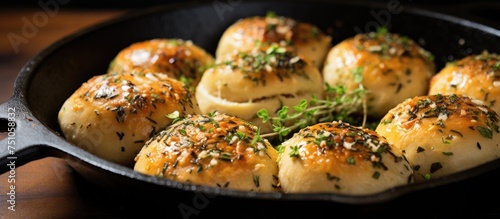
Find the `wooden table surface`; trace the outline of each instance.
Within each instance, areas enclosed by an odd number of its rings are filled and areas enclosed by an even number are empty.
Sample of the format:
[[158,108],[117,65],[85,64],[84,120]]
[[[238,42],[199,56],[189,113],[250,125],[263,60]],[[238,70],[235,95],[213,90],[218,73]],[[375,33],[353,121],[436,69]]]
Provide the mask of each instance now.
[[[9,198],[9,173],[0,174],[0,219],[21,218],[125,218],[129,216],[123,205],[114,203],[107,203],[110,198],[87,184],[62,158],[43,158],[15,168],[15,211],[8,210],[10,203],[6,202]],[[41,9],[0,9],[0,103],[5,102],[12,94],[15,77],[24,64],[41,50],[66,35],[88,26],[126,13],[126,9],[120,10],[61,9],[44,24],[39,26],[36,31],[29,36],[23,35],[23,26],[27,20],[32,20]],[[473,204],[490,218],[500,218],[500,206],[492,206],[487,199],[493,199],[492,204],[498,197],[500,189],[477,195],[475,193],[485,192],[473,190],[469,195],[472,199],[457,203],[452,201],[460,195],[452,194],[450,200],[455,206],[447,205],[443,211],[465,211]],[[407,201],[412,206],[407,206],[408,214],[417,213],[426,215],[419,211],[426,208],[439,209],[439,206],[425,206],[425,203],[414,203]],[[26,41],[15,46],[9,41],[8,35],[16,34],[20,36],[26,36]],[[373,213],[378,216],[391,214],[391,208],[387,208],[380,214],[379,209],[373,208]],[[144,200],[136,200],[138,210],[147,209],[148,205]],[[293,211],[294,207],[276,210]],[[429,213],[429,217],[437,218],[435,213]],[[5,133],[0,134],[0,138],[5,138]],[[408,219],[407,215],[402,217]]]

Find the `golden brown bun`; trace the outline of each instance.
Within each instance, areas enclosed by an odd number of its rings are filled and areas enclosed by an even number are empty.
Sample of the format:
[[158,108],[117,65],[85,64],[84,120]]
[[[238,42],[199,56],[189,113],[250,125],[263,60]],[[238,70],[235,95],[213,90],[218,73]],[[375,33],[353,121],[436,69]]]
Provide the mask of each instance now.
[[431,59],[431,55],[412,40],[400,35],[381,31],[376,33],[359,34],[351,38],[346,39],[333,47],[328,53],[323,70],[323,77],[325,82],[331,86],[344,85],[350,90],[356,89],[360,87],[360,80],[363,88],[368,91],[367,97],[368,115],[381,118],[389,110],[407,98],[427,94],[430,79],[435,72],[435,67]]
[[134,43],[120,51],[111,63],[108,71],[111,73],[134,72],[157,72],[164,73],[173,78],[180,80],[183,78],[190,80],[189,86],[196,87],[205,69],[214,63],[213,56],[200,47],[192,43],[192,41],[179,39],[165,39],[161,38],[144,41]]
[[217,59],[235,51],[246,51],[262,44],[278,43],[282,46],[286,46],[290,49],[296,49],[297,52],[310,59],[316,67],[322,66],[325,57],[328,51],[331,47],[331,37],[327,35],[317,27],[311,24],[286,17],[280,16],[254,16],[241,19],[236,22],[227,29],[221,37],[216,52]]
[[389,111],[377,127],[376,131],[394,145],[400,147],[414,169],[416,181],[422,181],[426,179],[438,178],[462,171],[481,164],[497,159],[500,155],[500,149],[499,116],[492,110],[478,100],[463,96],[451,94],[452,95],[435,95],[421,96],[408,99]]
[[370,129],[353,126],[347,123],[333,121],[329,123],[320,123],[304,128],[283,143],[284,151],[278,158],[279,172],[278,176],[282,190],[286,193],[324,192],[351,195],[368,195],[384,191],[400,185],[408,184],[413,182],[413,173],[408,162],[404,157],[400,149],[390,144],[382,137]]
[[196,97],[202,113],[206,114],[216,110],[222,113],[233,115],[248,121],[262,128],[262,133],[268,133],[272,131],[271,123],[263,124],[261,119],[256,116],[258,111],[266,108],[272,117],[283,105],[292,106],[297,104],[303,99],[309,100],[313,97],[322,98],[323,92],[323,86],[320,72],[307,59],[291,51],[287,51],[282,47],[270,47],[264,51],[261,47],[253,51],[233,53],[218,61],[215,67],[207,69],[196,89]]
[[149,73],[145,74],[133,73],[125,73],[123,74],[108,74],[95,76],[84,83],[65,101],[59,112],[58,119],[62,133],[68,141],[104,159],[128,166],[133,164],[135,156],[149,138],[172,123],[172,119],[167,118],[166,115],[176,112],[181,116],[188,114],[199,113],[199,108],[194,97],[183,83],[160,73]]
[[268,141],[261,138],[256,134],[257,127],[236,117],[216,113],[208,115],[192,115],[169,127],[147,142],[136,158],[135,171],[150,175],[161,177],[182,182],[247,191],[268,192],[276,191],[278,182],[276,177],[278,172],[276,161],[277,157],[277,152]]
[[431,79],[429,94],[432,95],[440,93],[441,94],[455,94],[466,95],[481,100],[492,109],[498,113],[500,113],[500,55],[485,51],[481,54],[467,56],[455,62],[450,62],[437,74]]

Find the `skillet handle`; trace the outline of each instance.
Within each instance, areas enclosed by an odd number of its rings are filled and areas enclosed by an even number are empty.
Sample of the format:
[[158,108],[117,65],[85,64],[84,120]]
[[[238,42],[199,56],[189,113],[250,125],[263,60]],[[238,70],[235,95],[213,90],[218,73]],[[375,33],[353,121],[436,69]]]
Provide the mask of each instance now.
[[[0,105],[0,132],[3,132],[5,137],[0,141],[0,174],[10,171],[15,171],[15,168],[34,160],[49,156],[39,143],[44,141],[41,133],[37,131],[33,131],[32,127],[36,126],[37,124],[31,117],[24,112],[27,112],[26,107],[21,104],[13,98]],[[37,139],[37,144],[33,139]]]

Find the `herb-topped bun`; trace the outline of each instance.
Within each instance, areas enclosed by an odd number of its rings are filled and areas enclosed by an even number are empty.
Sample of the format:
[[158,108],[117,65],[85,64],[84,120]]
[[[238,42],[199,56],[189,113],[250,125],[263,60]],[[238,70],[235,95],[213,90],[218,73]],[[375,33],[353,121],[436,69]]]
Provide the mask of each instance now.
[[200,47],[194,44],[192,41],[179,39],[168,39],[158,38],[134,43],[120,51],[111,63],[108,70],[111,73],[134,72],[158,72],[167,74],[168,76],[187,83],[191,86],[195,88],[206,68],[214,63],[213,56]]
[[367,100],[368,114],[373,117],[381,117],[387,113],[387,111],[406,99],[415,96],[427,94],[430,80],[435,71],[435,66],[432,60],[431,54],[425,50],[412,40],[405,36],[393,33],[389,33],[386,28],[381,28],[376,32],[372,32],[364,34],[358,34],[341,42],[333,47],[328,53],[323,70],[324,81],[333,87],[341,84],[351,90],[363,88],[367,91]]
[[335,121],[327,123],[319,123],[302,129],[280,145],[283,151],[278,158],[280,184],[283,191],[288,193],[326,192],[350,195],[368,195],[378,193],[395,187],[413,182],[413,174],[410,165],[403,155],[400,149],[392,145],[374,131],[344,123]]
[[268,133],[272,131],[270,123],[264,124],[257,116],[257,112],[262,109],[266,109],[270,112],[275,112],[283,106],[293,106],[297,104],[303,99],[309,100],[314,97],[322,99],[323,87],[321,75],[317,68],[313,66],[309,60],[299,54],[276,45],[265,48],[260,47],[250,51],[235,52],[224,59],[217,60],[216,65],[205,72],[196,90],[196,97],[202,113],[206,114],[215,111],[236,116],[248,121],[262,128],[262,133]]
[[62,133],[68,141],[100,157],[113,162],[129,166],[133,165],[135,156],[147,140],[162,129],[171,124],[173,120],[166,115],[175,114],[181,116],[188,114],[199,113],[199,109],[193,95],[183,83],[160,73],[124,73],[122,74],[108,74],[95,76],[84,83],[65,101],[59,112],[58,119]]
[[408,99],[389,111],[387,115],[382,119],[376,130],[380,135],[386,137],[388,141],[402,149],[413,168],[416,181],[441,177],[456,173],[499,158],[500,150],[499,116],[492,110],[485,105],[481,101],[464,96],[452,94],[448,95],[438,95],[421,96]]
[[483,53],[475,55],[470,55],[454,62],[450,62],[439,72],[431,79],[429,94],[432,95],[440,93],[441,94],[457,94],[464,95],[481,100],[492,109],[498,113],[500,113],[500,55],[484,51]]
[[310,59],[315,66],[319,68],[323,63],[326,55],[331,46],[331,37],[327,35],[317,27],[309,23],[298,21],[294,19],[277,15],[271,12],[264,16],[256,16],[244,18],[239,20],[228,28],[221,37],[216,52],[216,58],[218,59],[224,55],[234,53],[234,51],[246,51],[262,44],[269,44],[276,43],[281,46],[285,46],[289,49],[295,49],[300,54]]
[[148,141],[137,156],[134,170],[146,174],[183,182],[239,190],[263,192],[277,191],[278,182],[277,178],[278,168],[276,162],[277,152],[268,141],[260,137],[257,127],[239,118],[215,112],[214,114],[202,115],[191,115],[177,122]]

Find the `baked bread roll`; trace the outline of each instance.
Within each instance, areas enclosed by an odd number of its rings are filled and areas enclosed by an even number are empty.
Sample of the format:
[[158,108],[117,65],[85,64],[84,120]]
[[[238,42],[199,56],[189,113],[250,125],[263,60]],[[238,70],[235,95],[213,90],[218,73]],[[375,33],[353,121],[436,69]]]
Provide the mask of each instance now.
[[216,65],[212,68],[207,69],[196,89],[196,96],[201,112],[205,114],[215,111],[236,116],[261,127],[261,133],[268,133],[272,131],[272,127],[270,123],[263,124],[261,119],[257,117],[257,112],[262,109],[267,109],[271,116],[275,116],[277,111],[283,106],[293,106],[297,104],[303,99],[309,100],[314,97],[322,99],[323,91],[323,85],[321,75],[317,68],[312,65],[308,59],[292,51],[288,51],[283,47],[274,45],[265,49],[260,47],[250,51],[233,53],[224,59],[218,60]]
[[182,117],[188,114],[200,113],[194,97],[184,84],[161,73],[124,73],[122,74],[108,74],[95,76],[84,83],[63,103],[58,115],[58,121],[63,135],[70,142],[104,159],[120,164],[132,167],[135,156],[149,138],[172,123],[172,119],[168,118],[168,114],[175,114]]
[[304,128],[282,143],[283,150],[278,159],[279,172],[278,176],[282,191],[286,193],[310,193],[323,192],[350,195],[368,195],[378,193],[402,185],[413,183],[413,173],[409,164],[399,148],[392,145],[372,130],[351,125],[347,123],[334,121],[335,122],[320,123]]
[[309,23],[303,22],[290,18],[276,15],[269,12],[267,16],[257,16],[242,18],[226,29],[220,39],[216,52],[216,58],[218,59],[228,54],[234,53],[234,51],[246,51],[264,44],[269,44],[276,43],[282,46],[286,46],[290,49],[295,49],[300,54],[309,58],[316,67],[321,67],[328,51],[331,47],[331,37],[327,35],[320,29],[314,25]]
[[439,94],[455,94],[466,95],[472,98],[482,100],[485,104],[498,113],[500,113],[500,55],[485,51],[480,54],[467,56],[455,62],[450,62],[439,72],[431,79],[430,86],[429,95]]
[[134,43],[120,51],[110,64],[108,71],[111,73],[134,72],[157,72],[164,73],[171,77],[186,83],[191,87],[195,88],[201,77],[205,69],[214,64],[214,57],[202,48],[196,45],[190,40],[158,38]]
[[134,170],[141,173],[183,182],[239,190],[261,192],[268,192],[277,191],[278,182],[277,178],[278,168],[276,163],[277,152],[268,141],[260,137],[257,127],[239,118],[215,112],[214,114],[204,115],[192,115],[174,124],[148,141],[137,156]]
[[367,101],[368,115],[376,118],[380,118],[387,113],[387,111],[406,99],[411,97],[427,94],[430,80],[435,71],[435,66],[432,60],[431,54],[407,37],[397,34],[388,32],[383,27],[376,32],[372,32],[364,34],[358,34],[353,37],[346,39],[333,47],[329,52],[325,61],[325,65],[322,71],[324,80],[328,84],[333,87],[339,85],[345,86],[349,90],[364,88],[367,92]]
[[408,99],[389,111],[376,128],[376,132],[385,137],[390,142],[403,150],[414,171],[416,181],[420,181],[438,178],[462,171],[499,158],[500,150],[499,116],[495,112],[478,100],[456,94],[444,95],[437,94],[435,95],[421,96]]

